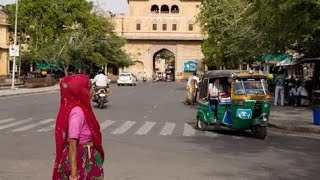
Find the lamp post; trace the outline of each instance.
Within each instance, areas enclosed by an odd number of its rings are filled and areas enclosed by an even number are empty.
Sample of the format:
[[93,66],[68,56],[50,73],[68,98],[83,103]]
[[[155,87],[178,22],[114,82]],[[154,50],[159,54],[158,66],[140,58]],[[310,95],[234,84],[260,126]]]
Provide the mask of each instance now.
[[15,52],[13,57],[12,76],[12,87],[10,88],[14,89],[15,85],[15,74],[16,58],[16,53],[17,37],[17,27],[18,11],[18,1],[20,0],[15,0],[16,4],[15,17],[15,22],[14,43]]

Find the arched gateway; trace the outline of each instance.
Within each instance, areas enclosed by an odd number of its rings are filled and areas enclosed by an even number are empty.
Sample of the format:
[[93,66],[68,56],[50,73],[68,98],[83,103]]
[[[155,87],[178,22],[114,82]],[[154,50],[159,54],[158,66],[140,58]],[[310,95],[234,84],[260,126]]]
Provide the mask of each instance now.
[[163,79],[167,81],[174,81],[175,79],[175,69],[176,63],[175,58],[175,54],[171,51],[167,49],[164,48],[154,53],[153,58],[153,72],[162,74]]
[[[117,15],[112,17],[115,25],[115,32],[119,35],[127,39],[127,44],[125,45],[125,49],[130,55],[133,62],[140,61],[142,63],[148,79],[152,78],[152,74],[156,70],[155,65],[160,65],[155,63],[161,63],[162,54],[159,59],[158,54],[165,50],[173,54],[174,60],[172,59],[165,60],[164,64],[170,64],[170,67],[174,69],[173,75],[176,80],[181,80],[187,78],[192,71],[200,72],[204,70],[204,66],[202,62],[203,55],[201,50],[201,46],[203,38],[201,31],[198,25],[194,23],[197,15],[200,10],[201,0],[180,0],[172,1],[166,0],[162,1],[154,0],[143,0],[150,6],[141,6],[141,0],[128,0],[129,8],[130,12],[125,15]],[[190,69],[185,64],[191,61],[196,62],[198,69]],[[132,68],[126,68],[125,71],[132,71]],[[188,7],[188,9],[184,9],[181,7]]]

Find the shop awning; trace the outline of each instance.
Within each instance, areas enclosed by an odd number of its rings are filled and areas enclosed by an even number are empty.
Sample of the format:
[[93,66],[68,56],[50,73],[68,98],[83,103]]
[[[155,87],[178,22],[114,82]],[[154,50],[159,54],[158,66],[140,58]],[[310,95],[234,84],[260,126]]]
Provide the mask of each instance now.
[[57,67],[54,65],[50,64],[46,62],[37,62],[36,64],[36,68],[42,70],[57,70]]
[[288,66],[293,64],[292,60],[290,58],[286,58],[286,59],[277,63],[276,66]]
[[291,57],[285,54],[281,53],[268,53],[270,54],[265,54],[261,56],[257,59],[258,62],[270,64],[281,65],[281,64],[286,65],[291,65],[292,63]]

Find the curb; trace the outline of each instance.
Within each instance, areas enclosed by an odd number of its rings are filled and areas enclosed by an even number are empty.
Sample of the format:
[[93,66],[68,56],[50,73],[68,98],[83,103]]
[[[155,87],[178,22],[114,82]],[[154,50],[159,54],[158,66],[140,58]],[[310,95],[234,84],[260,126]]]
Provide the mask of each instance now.
[[10,94],[0,95],[0,98],[14,96],[28,95],[33,94],[37,94],[49,92],[54,92],[59,91],[59,89],[56,89],[52,90],[45,90],[41,91],[29,92],[24,93]]
[[268,122],[268,126],[271,127],[279,129],[282,129],[290,131],[302,132],[307,133],[311,133],[320,134],[320,126],[319,128],[315,128],[302,126],[298,126],[286,125],[282,125]]

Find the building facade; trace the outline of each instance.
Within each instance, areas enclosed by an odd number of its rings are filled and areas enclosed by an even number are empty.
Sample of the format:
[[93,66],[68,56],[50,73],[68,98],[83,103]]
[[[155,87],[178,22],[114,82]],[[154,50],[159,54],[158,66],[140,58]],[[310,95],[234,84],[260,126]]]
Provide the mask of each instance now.
[[9,30],[8,17],[4,12],[0,10],[0,76],[8,76],[10,72],[9,71],[10,66],[9,59]]
[[128,0],[129,8],[129,13],[125,15],[123,14],[112,16],[115,26],[115,32],[119,35],[127,39],[127,43],[124,48],[130,55],[135,64],[122,70],[123,71],[131,72],[138,77],[145,71],[149,80],[154,72],[160,68],[155,68],[162,62],[156,59],[157,55],[163,51],[170,51],[174,56],[174,61],[173,66],[175,79],[179,80],[184,79],[193,71],[203,71],[204,69],[202,62],[203,55],[201,49],[202,40],[204,39],[199,26],[196,22],[196,17],[200,10],[201,0]]

